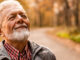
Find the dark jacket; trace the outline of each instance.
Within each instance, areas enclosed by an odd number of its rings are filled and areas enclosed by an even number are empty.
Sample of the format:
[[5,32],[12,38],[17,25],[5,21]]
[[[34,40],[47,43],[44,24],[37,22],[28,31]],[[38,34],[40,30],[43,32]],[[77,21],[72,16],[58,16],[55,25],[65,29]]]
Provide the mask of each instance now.
[[[51,51],[48,51],[50,50],[44,47],[40,46],[37,44],[33,42],[29,42],[29,47],[31,50],[32,56],[32,60],[56,60],[55,56],[54,55]],[[3,41],[1,42],[0,43],[0,60],[11,60],[11,59],[3,45],[4,41]]]

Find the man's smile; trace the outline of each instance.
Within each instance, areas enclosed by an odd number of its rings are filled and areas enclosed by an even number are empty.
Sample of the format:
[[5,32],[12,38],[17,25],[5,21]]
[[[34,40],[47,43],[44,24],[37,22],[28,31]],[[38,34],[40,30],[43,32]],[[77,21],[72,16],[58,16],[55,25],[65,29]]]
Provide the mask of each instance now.
[[13,29],[17,30],[15,29],[21,29],[26,28],[27,29],[28,28],[27,25],[19,25],[21,26],[17,26]]
[[20,26],[14,29],[23,28],[28,28],[25,26]]

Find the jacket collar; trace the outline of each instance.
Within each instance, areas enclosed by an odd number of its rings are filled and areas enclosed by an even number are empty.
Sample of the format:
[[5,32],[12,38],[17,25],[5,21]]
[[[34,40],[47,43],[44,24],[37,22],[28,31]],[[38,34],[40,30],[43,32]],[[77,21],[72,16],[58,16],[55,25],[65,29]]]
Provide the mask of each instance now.
[[[30,45],[28,45],[31,51],[32,55],[32,60],[33,60],[35,56],[35,55],[43,48],[37,44],[33,42],[29,41],[28,44]],[[4,57],[10,59],[8,60],[12,60],[11,59],[3,45],[5,41],[4,39],[1,43],[0,41],[0,60],[2,60]]]
[[2,60],[4,58],[11,60],[10,57],[7,52],[5,48],[4,49],[4,45],[3,45],[5,41],[3,40],[4,41],[0,42],[0,60]]
[[28,47],[29,45],[30,49],[32,54],[32,60],[34,59],[36,55],[42,48],[42,47],[37,44],[33,42],[29,41],[28,45],[29,43]]

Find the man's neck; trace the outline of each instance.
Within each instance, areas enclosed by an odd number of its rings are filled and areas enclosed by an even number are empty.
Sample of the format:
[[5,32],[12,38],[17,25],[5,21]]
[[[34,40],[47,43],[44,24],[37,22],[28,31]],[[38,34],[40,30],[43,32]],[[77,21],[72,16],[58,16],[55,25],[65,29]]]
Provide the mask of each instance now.
[[24,40],[26,41],[6,41],[6,43],[10,44],[12,46],[21,52],[22,52],[22,51],[27,44],[28,44],[28,40]]

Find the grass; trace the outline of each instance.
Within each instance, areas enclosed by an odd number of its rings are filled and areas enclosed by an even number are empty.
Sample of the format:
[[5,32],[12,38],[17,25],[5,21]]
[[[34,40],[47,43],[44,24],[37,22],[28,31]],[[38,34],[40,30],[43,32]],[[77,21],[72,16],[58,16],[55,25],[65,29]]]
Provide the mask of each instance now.
[[68,33],[64,32],[58,32],[56,35],[63,38],[69,38],[70,36]]
[[68,33],[64,32],[59,32],[56,34],[58,37],[67,38],[73,41],[80,43],[80,34],[76,35],[69,35]]
[[49,34],[54,35],[55,35],[62,38],[69,39],[75,42],[80,43],[80,33],[75,34],[77,33],[72,33],[72,34],[68,32],[68,30],[62,28],[58,28],[52,31],[48,31]]
[[74,37],[74,35],[70,37],[70,39],[76,42],[80,43],[80,33],[79,35],[75,35]]

